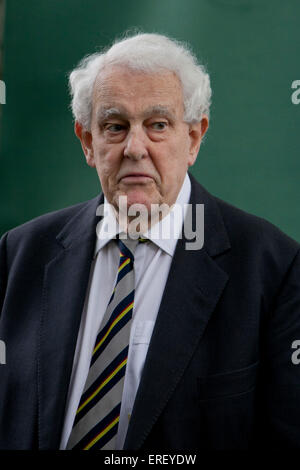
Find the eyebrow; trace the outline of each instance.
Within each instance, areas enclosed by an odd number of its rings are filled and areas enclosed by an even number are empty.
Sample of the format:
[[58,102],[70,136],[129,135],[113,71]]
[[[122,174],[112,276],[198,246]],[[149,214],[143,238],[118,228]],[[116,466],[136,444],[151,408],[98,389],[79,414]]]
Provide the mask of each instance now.
[[102,108],[104,107],[100,108],[99,109],[96,114],[97,118],[97,121],[100,122],[108,118],[117,117],[128,118],[128,115],[126,111],[121,108],[112,107],[110,108]]
[[[100,107],[96,114],[98,123],[106,119],[111,118],[115,118],[130,119],[130,115],[125,108],[121,107]],[[173,120],[175,119],[175,111],[166,106],[160,105],[156,105],[148,108],[142,113],[142,118],[146,119],[154,115],[163,116]]]
[[167,117],[173,120],[175,119],[175,111],[166,106],[161,105],[157,105],[147,109],[144,114],[144,116],[145,118],[155,115]]

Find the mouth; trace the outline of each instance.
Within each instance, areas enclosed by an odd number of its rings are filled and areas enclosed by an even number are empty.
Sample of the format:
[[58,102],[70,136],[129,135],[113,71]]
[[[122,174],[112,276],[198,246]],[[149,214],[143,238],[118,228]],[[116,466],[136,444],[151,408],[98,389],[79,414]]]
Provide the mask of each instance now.
[[145,184],[151,182],[149,181],[153,181],[153,178],[150,176],[146,174],[142,173],[134,173],[125,175],[121,178],[120,177],[120,182],[124,183],[125,184]]

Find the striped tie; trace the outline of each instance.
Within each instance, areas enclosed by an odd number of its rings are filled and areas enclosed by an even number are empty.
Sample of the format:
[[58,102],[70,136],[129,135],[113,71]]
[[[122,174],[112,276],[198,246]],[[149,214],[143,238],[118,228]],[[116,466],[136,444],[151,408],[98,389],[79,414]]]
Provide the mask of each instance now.
[[143,242],[148,240],[140,238],[136,240],[131,239],[121,240],[118,237],[117,241],[120,252],[120,258],[116,284],[111,297],[98,333],[92,355],[89,372],[76,414],[72,430],[67,445],[67,449],[90,450],[115,450],[125,373],[128,355],[130,331],[134,300],[134,251],[139,241]]

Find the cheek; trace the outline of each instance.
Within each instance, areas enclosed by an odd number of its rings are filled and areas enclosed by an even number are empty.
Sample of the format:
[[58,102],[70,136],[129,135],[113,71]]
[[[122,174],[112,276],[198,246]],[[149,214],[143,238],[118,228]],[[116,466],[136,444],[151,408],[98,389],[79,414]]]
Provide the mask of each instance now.
[[190,151],[189,142],[187,139],[182,139],[182,141],[179,141],[175,151],[176,151],[176,162],[178,170],[178,173],[185,172],[190,165],[189,160],[190,162],[190,156],[189,149]]
[[[184,168],[186,168],[189,156],[189,148],[186,139],[179,139],[171,146],[170,146],[167,159],[164,159],[164,165],[168,171],[173,173],[175,178],[175,174],[182,172]],[[172,175],[169,176],[172,178]]]
[[96,153],[96,164],[98,169],[106,178],[118,171],[118,168],[120,164],[120,160],[119,153],[117,149],[113,149],[102,145],[97,148]]

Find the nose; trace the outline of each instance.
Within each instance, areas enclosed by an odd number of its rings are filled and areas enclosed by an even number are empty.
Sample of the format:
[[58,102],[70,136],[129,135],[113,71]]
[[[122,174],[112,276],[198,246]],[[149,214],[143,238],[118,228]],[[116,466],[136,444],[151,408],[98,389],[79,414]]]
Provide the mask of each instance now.
[[142,128],[135,128],[129,130],[127,137],[126,144],[124,151],[124,156],[135,160],[139,160],[143,158],[148,155],[145,132]]

